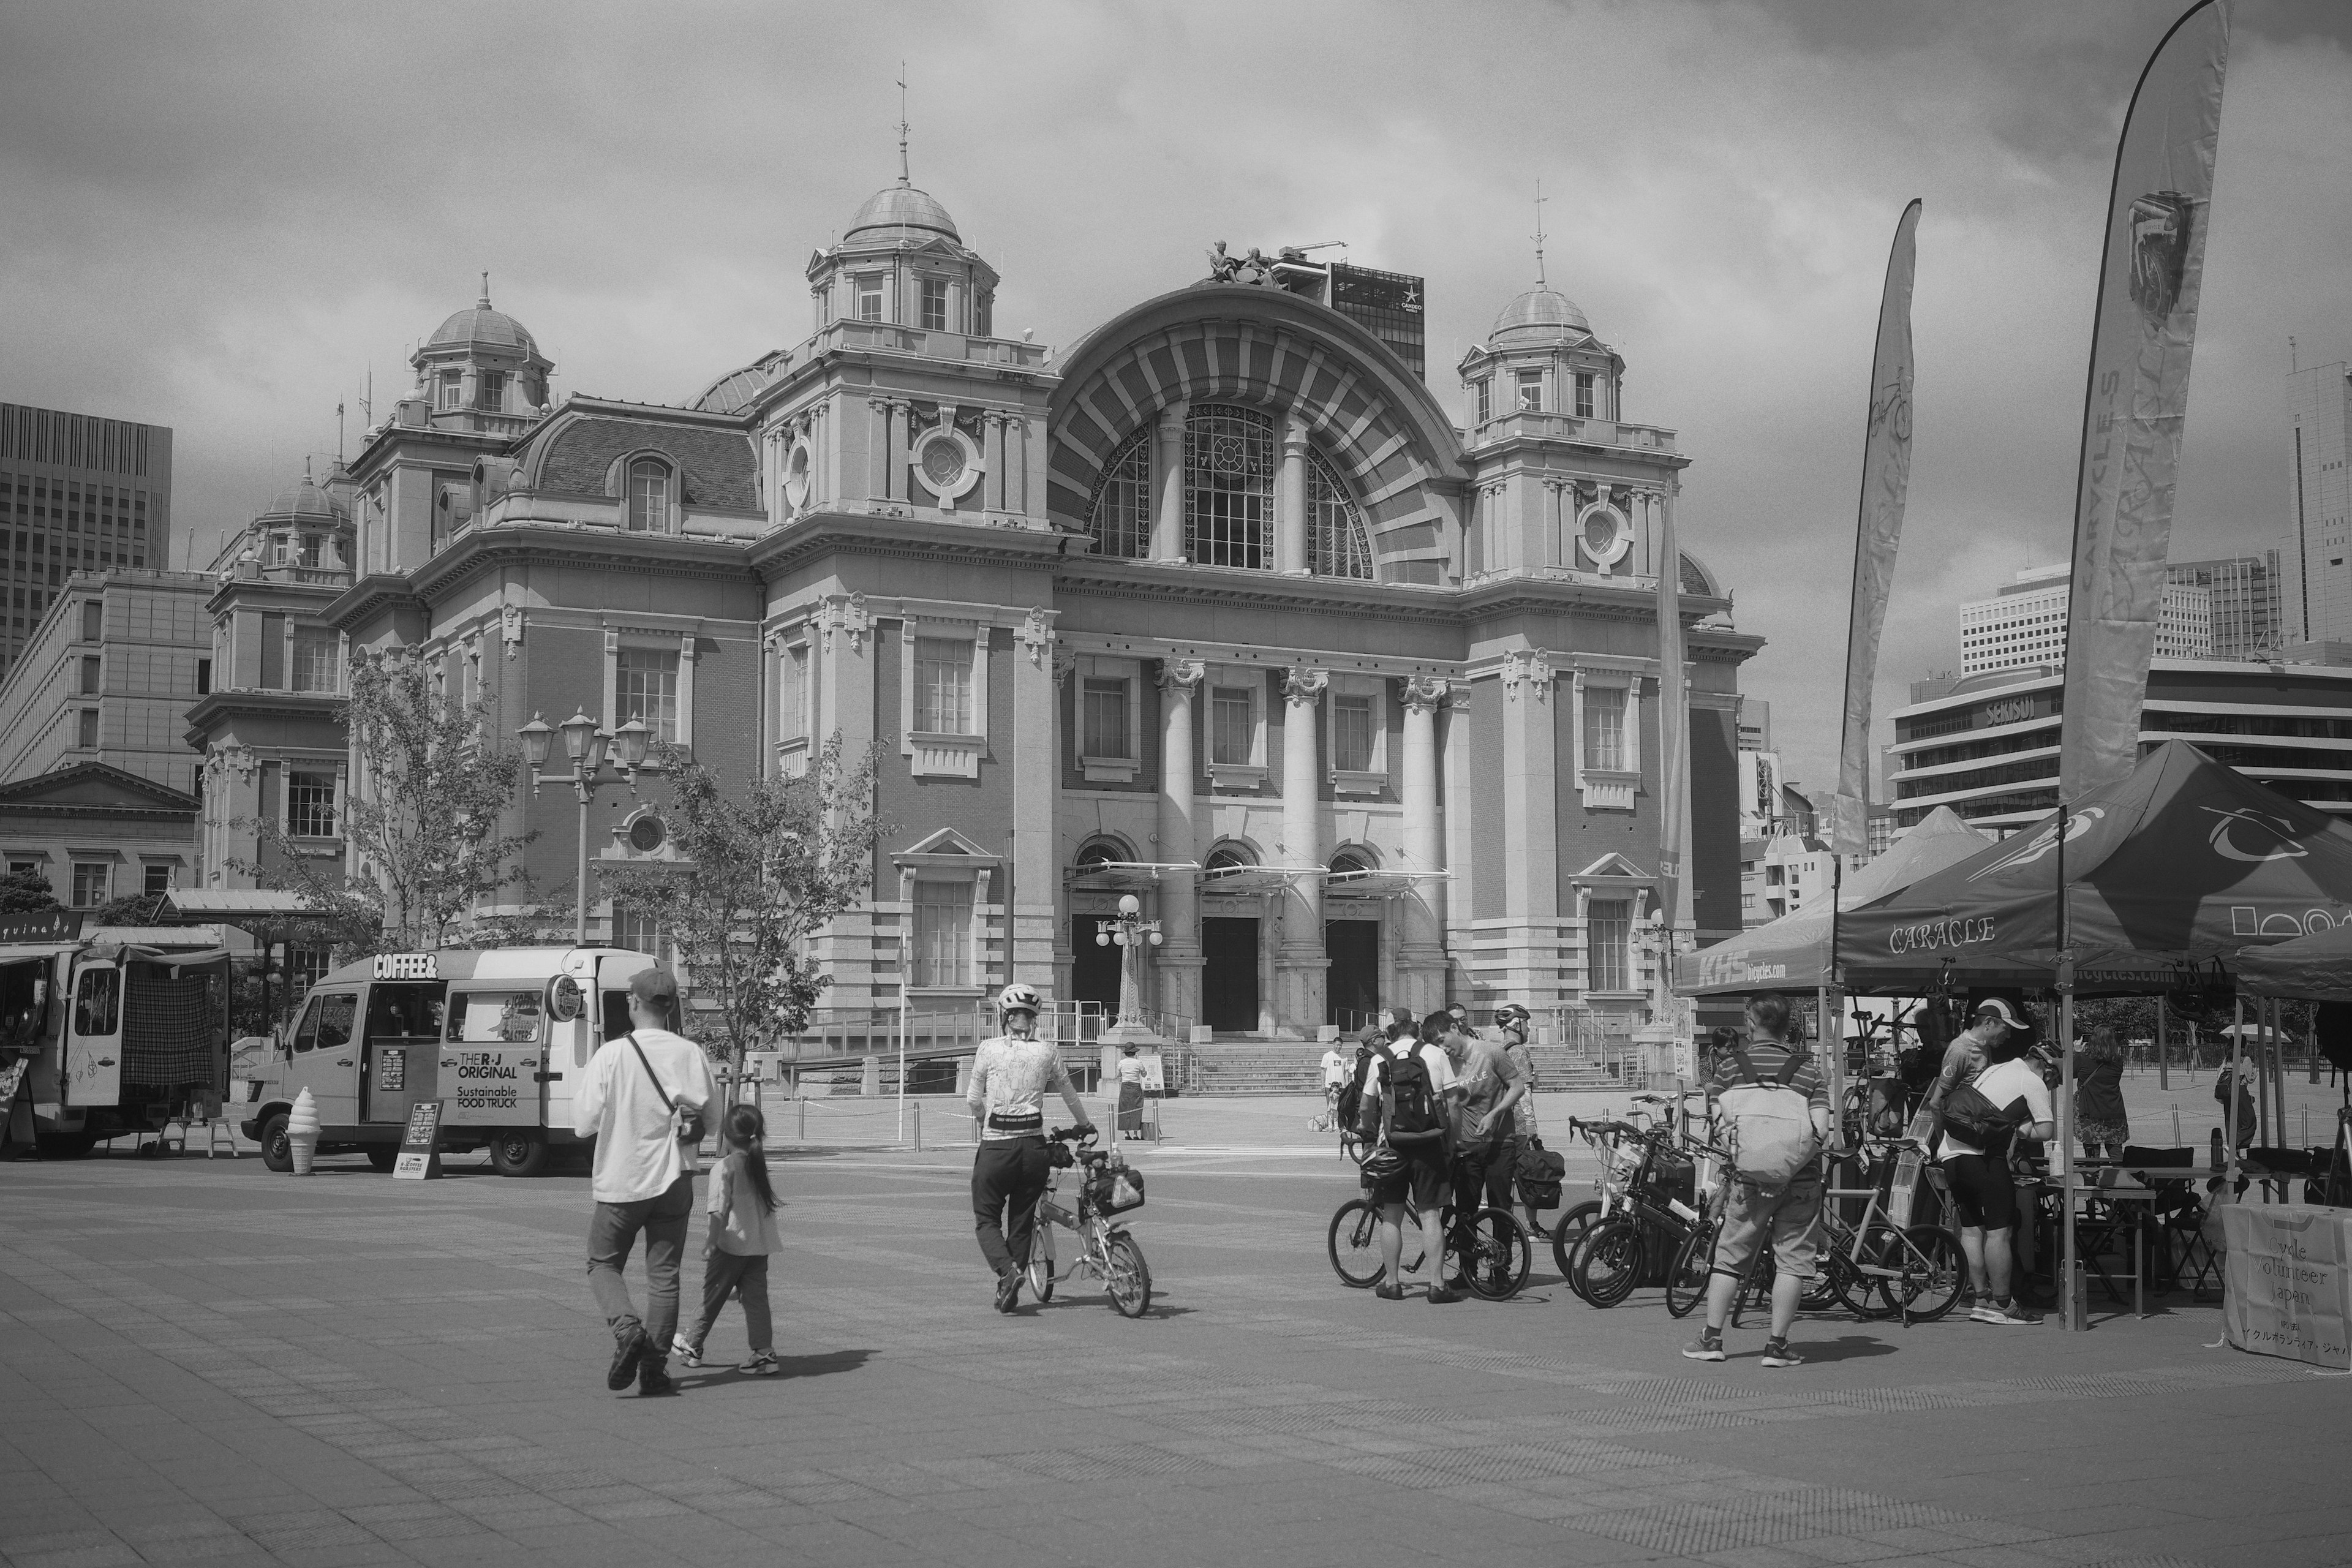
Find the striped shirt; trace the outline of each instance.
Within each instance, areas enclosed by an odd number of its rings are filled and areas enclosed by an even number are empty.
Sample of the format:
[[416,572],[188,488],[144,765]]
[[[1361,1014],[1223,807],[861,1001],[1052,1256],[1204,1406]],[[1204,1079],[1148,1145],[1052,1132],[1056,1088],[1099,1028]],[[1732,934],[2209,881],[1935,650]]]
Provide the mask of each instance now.
[[975,1054],[967,1099],[973,1114],[982,1120],[982,1140],[998,1141],[1044,1132],[1043,1100],[1049,1088],[1074,1100],[1076,1094],[1055,1046],[1045,1040],[1001,1036],[981,1044]]

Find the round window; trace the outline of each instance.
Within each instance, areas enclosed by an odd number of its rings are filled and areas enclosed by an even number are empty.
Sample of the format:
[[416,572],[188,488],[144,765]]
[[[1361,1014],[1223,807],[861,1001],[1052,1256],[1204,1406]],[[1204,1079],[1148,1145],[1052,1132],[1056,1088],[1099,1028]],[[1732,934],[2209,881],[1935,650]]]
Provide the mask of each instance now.
[[787,503],[797,509],[805,502],[809,491],[810,471],[810,452],[805,444],[793,447],[786,467],[784,482]]
[[950,437],[933,440],[924,447],[920,458],[923,470],[934,487],[943,490],[952,489],[961,479],[966,469],[966,458],[961,445]]
[[649,854],[660,848],[667,840],[667,826],[658,816],[647,815],[636,819],[630,826],[628,837],[631,847],[637,853]]

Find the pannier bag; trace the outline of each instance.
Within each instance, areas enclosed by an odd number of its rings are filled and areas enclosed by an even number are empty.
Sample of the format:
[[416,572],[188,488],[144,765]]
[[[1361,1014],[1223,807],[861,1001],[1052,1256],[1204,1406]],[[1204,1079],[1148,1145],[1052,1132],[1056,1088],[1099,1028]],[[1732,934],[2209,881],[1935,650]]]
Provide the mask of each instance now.
[[1539,1139],[1530,1138],[1520,1153],[1516,1172],[1521,1200],[1528,1207],[1539,1210],[1556,1207],[1561,1203],[1565,1166],[1564,1156],[1544,1148]]
[[1145,1201],[1145,1188],[1143,1175],[1130,1167],[1122,1165],[1115,1168],[1107,1166],[1100,1170],[1093,1179],[1093,1200],[1097,1210],[1105,1215],[1118,1214],[1141,1206]]
[[1735,1177],[1769,1194],[1781,1191],[1811,1163],[1820,1149],[1807,1095],[1792,1087],[1793,1079],[1810,1058],[1805,1053],[1791,1051],[1776,1079],[1761,1079],[1745,1051],[1734,1050],[1731,1058],[1741,1078],[1719,1092],[1717,1103],[1728,1123],[1729,1164]]

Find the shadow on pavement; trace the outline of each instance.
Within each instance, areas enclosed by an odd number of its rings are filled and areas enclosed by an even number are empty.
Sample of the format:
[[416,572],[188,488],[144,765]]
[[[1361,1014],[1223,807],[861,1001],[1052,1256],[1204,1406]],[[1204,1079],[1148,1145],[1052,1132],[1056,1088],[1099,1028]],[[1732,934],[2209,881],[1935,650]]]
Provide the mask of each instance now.
[[1792,1331],[1791,1348],[1796,1349],[1809,1363],[1829,1363],[1846,1360],[1881,1357],[1895,1353],[1898,1347],[1867,1335],[1848,1335],[1827,1341],[1800,1338]]

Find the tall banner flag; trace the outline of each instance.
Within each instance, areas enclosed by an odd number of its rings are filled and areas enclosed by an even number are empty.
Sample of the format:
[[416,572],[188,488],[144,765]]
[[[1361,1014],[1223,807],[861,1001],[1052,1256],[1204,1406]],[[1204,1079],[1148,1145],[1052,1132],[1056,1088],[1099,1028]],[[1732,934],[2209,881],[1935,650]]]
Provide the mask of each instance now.
[[1905,512],[1911,457],[1914,364],[1911,310],[1916,257],[1916,234],[1923,203],[1914,198],[1898,221],[1888,264],[1878,322],[1864,449],[1850,614],[1840,773],[1830,813],[1829,845],[1837,855],[1866,855],[1873,694],[1882,632]]
[[2085,405],[2065,650],[2060,785],[2062,802],[2129,776],[2137,763],[2142,705],[2161,608],[2201,277],[2229,38],[2228,0],[2200,0],[2174,26],[2152,56],[2133,95],[2119,143],[2108,214]]
[[1685,648],[1679,602],[1682,556],[1675,527],[1675,489],[1671,480],[1660,503],[1656,609],[1659,635],[1659,704],[1663,797],[1660,831],[1659,868],[1664,898],[1662,910],[1676,931],[1695,927],[1695,902],[1689,858],[1692,821],[1689,779],[1688,701],[1685,690]]

